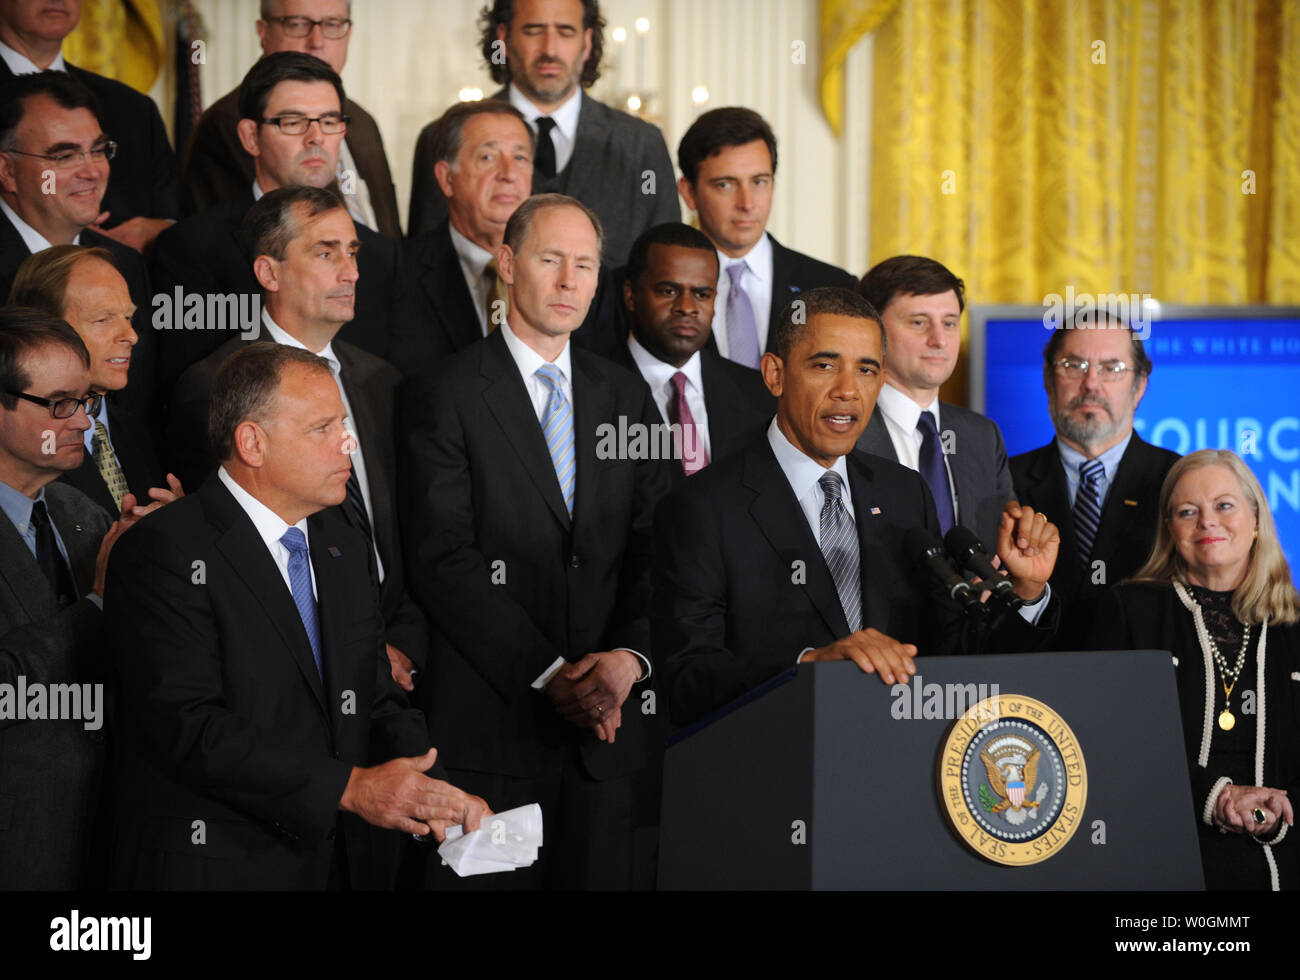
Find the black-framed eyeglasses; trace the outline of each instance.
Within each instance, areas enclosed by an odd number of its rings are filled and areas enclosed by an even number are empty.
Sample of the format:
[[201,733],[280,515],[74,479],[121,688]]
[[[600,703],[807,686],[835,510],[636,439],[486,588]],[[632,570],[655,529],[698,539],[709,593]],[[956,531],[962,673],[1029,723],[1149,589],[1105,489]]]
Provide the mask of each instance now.
[[56,170],[66,170],[81,166],[88,156],[94,162],[98,163],[111,161],[115,155],[119,144],[111,139],[97,143],[88,150],[76,149],[68,149],[52,154],[33,153],[14,149],[5,149],[0,152],[22,155],[45,160],[51,163]]
[[261,118],[260,123],[275,125],[284,135],[301,135],[307,132],[312,122],[318,123],[323,134],[331,135],[345,132],[351,117],[340,114],[327,114],[319,117],[311,117],[299,115],[285,115]]
[[48,408],[55,419],[67,419],[75,415],[77,408],[82,406],[89,418],[95,418],[98,414],[104,397],[102,393],[92,392],[80,398],[71,397],[56,399],[51,399],[11,389],[5,389],[8,394]]
[[[1074,380],[1079,379],[1087,375],[1093,363],[1088,360],[1068,356],[1064,356],[1057,359],[1054,363],[1056,370],[1065,377]],[[1099,375],[1103,381],[1115,381],[1134,370],[1134,367],[1121,360],[1109,360],[1096,363]]]
[[335,40],[346,37],[352,24],[351,19],[341,18],[329,18],[322,20],[315,20],[302,16],[281,16],[264,18],[267,22],[279,24],[287,37],[302,38],[309,36],[316,26],[320,26],[323,35],[326,39]]

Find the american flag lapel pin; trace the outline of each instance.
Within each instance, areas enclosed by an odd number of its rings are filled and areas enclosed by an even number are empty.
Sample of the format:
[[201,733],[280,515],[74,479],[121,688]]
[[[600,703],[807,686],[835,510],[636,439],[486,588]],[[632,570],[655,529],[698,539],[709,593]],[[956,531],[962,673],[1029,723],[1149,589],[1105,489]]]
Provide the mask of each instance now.
[[875,516],[879,516],[881,513],[881,509],[878,507],[870,507],[870,513]]
[[339,548],[335,546],[329,546],[327,550],[331,556],[336,558],[341,557],[341,552]]

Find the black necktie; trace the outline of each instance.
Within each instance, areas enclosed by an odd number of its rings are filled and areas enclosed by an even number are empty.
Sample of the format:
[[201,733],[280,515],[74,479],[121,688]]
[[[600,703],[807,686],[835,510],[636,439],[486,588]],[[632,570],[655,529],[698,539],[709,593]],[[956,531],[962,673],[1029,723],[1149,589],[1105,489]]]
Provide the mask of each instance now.
[[346,486],[348,502],[352,509],[358,526],[373,543],[373,533],[371,523],[366,508],[355,466],[353,466],[350,471]]
[[35,532],[36,556],[38,563],[55,594],[60,606],[69,605],[75,599],[75,588],[70,570],[61,553],[43,500],[38,500],[33,503],[30,521]]
[[536,170],[547,178],[554,178],[556,174],[556,159],[555,148],[552,140],[551,131],[557,125],[552,117],[542,116],[537,118],[536,123],[538,130],[537,148],[535,162]]
[[917,428],[922,434],[922,443],[919,455],[919,471],[931,491],[935,502],[942,533],[946,534],[955,522],[953,502],[942,446],[933,415],[927,411],[922,411],[918,417]]

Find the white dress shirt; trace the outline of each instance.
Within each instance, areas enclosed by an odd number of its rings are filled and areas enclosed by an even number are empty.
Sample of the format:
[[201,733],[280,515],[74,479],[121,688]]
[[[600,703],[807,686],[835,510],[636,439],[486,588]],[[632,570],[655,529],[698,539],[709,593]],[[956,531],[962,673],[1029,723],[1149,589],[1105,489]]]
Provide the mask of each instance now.
[[712,330],[720,355],[729,358],[729,344],[727,324],[727,300],[731,290],[729,267],[740,262],[747,262],[748,268],[740,281],[749,298],[754,314],[758,337],[758,348],[760,355],[767,349],[767,338],[770,320],[774,274],[772,245],[768,235],[764,234],[745,256],[733,259],[718,250],[719,272]]
[[348,146],[346,136],[340,143],[337,164],[340,173],[349,172],[353,175],[353,194],[357,204],[363,213],[361,223],[372,230],[377,230],[377,223],[367,183],[362,177],[356,165],[355,160]]
[[[7,202],[0,200],[0,210],[19,234],[30,253],[34,254],[52,247],[52,243],[28,224],[11,208]],[[80,245],[80,232],[74,238],[72,244]]]
[[655,404],[666,424],[670,424],[669,407],[675,398],[676,390],[671,380],[679,371],[686,376],[685,397],[696,427],[698,442],[708,459],[712,459],[708,427],[707,408],[704,396],[701,362],[701,355],[698,351],[680,368],[658,359],[629,334],[628,347],[634,361],[651,391]]
[[[351,463],[356,475],[370,524],[374,528],[374,512],[369,485],[363,447],[352,420],[352,409],[341,379],[341,367],[330,342],[321,351],[312,351],[328,361],[342,400],[347,418],[345,424],[356,441],[356,449],[351,457]],[[270,339],[281,345],[307,350],[304,344],[276,324],[267,311],[263,309],[263,322]],[[379,582],[383,582],[385,575],[383,563],[372,541],[372,548],[375,552]]]
[[[521,340],[512,330],[507,321],[499,327],[510,354],[520,372],[540,426],[552,388],[535,374],[542,365],[550,363],[560,370],[561,378],[560,386],[572,409],[573,401],[571,360],[571,345],[566,342],[562,351],[552,362],[548,362]],[[566,663],[563,657],[559,657],[530,685],[536,690],[542,690]],[[651,669],[648,659],[637,651],[629,650],[641,663],[643,672],[640,681],[649,678]]]
[[[24,55],[0,41],[0,57],[13,75],[19,75],[39,72],[43,70]],[[61,51],[45,70],[58,71],[67,71]]]
[[473,300],[483,336],[488,335],[487,307],[491,296],[484,277],[489,264],[495,256],[462,234],[449,222],[450,237],[464,278]]
[[[218,476],[253,523],[281,574],[287,588],[292,596],[292,587],[289,575],[290,551],[279,541],[291,526],[273,511],[236,482],[222,465],[218,470]],[[309,549],[310,541],[306,517],[294,525],[302,532]],[[317,595],[316,579],[309,552],[309,565],[313,594]]]
[[551,131],[551,139],[555,150],[556,174],[563,173],[570,161],[576,145],[576,135],[582,95],[581,87],[576,87],[574,92],[566,102],[553,112],[545,113],[519,91],[514,85],[510,84],[507,89],[508,102],[521,112],[530,128],[536,137],[538,131],[536,121],[539,116],[549,115],[557,124]]
[[[940,446],[942,450],[942,429],[939,398],[934,398],[929,406],[923,409],[912,398],[887,383],[882,384],[877,401],[898,460],[903,465],[919,473],[919,456],[923,440],[922,434],[917,428],[918,419],[923,411],[931,413],[941,440]],[[961,523],[961,515],[954,481],[947,453],[943,453],[943,459],[954,510],[954,523]]]

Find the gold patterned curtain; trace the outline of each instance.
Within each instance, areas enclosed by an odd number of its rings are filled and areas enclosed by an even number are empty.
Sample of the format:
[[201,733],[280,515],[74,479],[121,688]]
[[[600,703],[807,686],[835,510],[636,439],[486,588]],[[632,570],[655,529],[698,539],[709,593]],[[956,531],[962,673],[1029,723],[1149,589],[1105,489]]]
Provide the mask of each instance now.
[[64,41],[63,52],[66,59],[78,67],[119,80],[144,93],[148,93],[159,73],[164,55],[163,21],[157,0],[82,0],[82,11],[78,26]]
[[[936,257],[966,279],[972,298],[980,302],[1035,302],[1052,292],[1147,293],[1166,303],[1300,303],[1300,3],[1278,0],[901,0],[881,19],[875,33],[870,236],[872,262],[903,251]],[[835,7],[843,24],[846,6],[871,7],[865,0],[823,0],[823,19]]]

